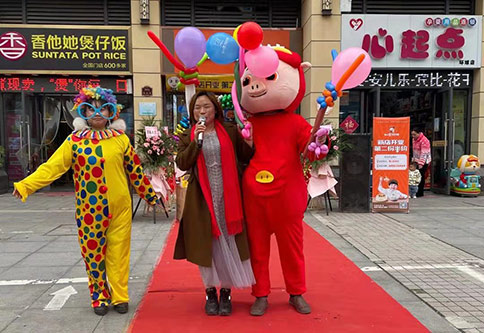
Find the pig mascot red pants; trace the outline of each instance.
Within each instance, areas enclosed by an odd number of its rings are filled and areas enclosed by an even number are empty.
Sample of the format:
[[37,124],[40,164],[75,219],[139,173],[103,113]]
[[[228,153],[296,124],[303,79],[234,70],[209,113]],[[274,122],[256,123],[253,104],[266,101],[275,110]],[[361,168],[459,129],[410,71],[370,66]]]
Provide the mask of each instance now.
[[255,153],[244,174],[243,181],[243,190],[252,266],[256,279],[252,294],[258,298],[251,309],[251,315],[263,315],[268,305],[266,297],[270,292],[269,263],[271,235],[275,233],[287,292],[291,295],[290,302],[299,313],[310,313],[310,308],[301,295],[306,292],[302,221],[307,199],[307,192],[300,157],[309,139],[311,127],[301,116],[293,113],[300,103],[304,95],[305,85],[303,69],[311,64],[302,63],[299,55],[286,49],[276,49],[280,62],[276,73],[266,78],[260,78],[251,74],[250,70],[246,69],[241,79],[242,83],[241,105],[250,115],[249,120],[252,124]]

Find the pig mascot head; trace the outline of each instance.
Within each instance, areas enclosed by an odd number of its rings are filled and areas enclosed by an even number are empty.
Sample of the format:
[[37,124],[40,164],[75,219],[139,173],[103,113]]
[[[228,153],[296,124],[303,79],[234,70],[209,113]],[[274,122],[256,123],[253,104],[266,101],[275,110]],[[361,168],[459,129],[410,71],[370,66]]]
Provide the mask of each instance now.
[[299,55],[284,48],[276,48],[275,50],[279,58],[279,65],[275,74],[265,78],[256,77],[246,68],[241,79],[242,85],[241,105],[248,113],[253,114],[279,110],[284,110],[290,112],[296,110],[304,96],[305,92],[305,86],[304,69],[312,66],[307,62],[301,63],[301,59]]

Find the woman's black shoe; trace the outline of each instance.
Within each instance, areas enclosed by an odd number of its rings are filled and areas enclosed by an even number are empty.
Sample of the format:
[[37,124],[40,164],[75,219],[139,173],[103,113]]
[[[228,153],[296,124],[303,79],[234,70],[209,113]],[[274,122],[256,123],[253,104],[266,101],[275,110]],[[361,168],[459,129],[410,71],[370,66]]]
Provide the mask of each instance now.
[[106,315],[108,311],[108,307],[106,306],[98,306],[93,308],[96,315],[102,316]]
[[206,291],[206,298],[205,311],[207,315],[212,316],[214,315],[218,315],[219,311],[219,306],[216,288],[212,287],[214,288],[207,288]]
[[231,296],[231,289],[222,288],[221,290],[220,288],[220,297],[219,314],[222,316],[228,316],[230,315],[232,311]]
[[114,310],[119,313],[122,314],[124,314],[128,312],[129,306],[128,308],[128,303],[121,303],[114,305]]

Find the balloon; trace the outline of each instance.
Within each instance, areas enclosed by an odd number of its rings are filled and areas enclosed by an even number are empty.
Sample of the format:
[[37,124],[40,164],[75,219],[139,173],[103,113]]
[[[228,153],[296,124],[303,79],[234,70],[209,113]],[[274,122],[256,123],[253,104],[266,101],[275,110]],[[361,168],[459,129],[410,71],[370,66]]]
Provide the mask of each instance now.
[[242,24],[239,29],[237,33],[237,40],[240,46],[247,50],[251,50],[255,49],[261,45],[263,38],[263,31],[261,27],[257,23],[253,22],[247,22]]
[[[245,68],[245,50],[241,47],[239,47],[239,51],[238,66],[238,72],[236,71],[240,77],[243,73]],[[235,67],[237,67],[236,65]]]
[[238,43],[238,32],[242,24],[240,25],[234,30],[233,35],[234,40]]
[[228,64],[238,59],[239,53],[239,48],[236,41],[229,35],[226,33],[220,32],[214,34],[208,39],[206,47],[206,51],[210,59],[214,62],[218,64]]
[[178,32],[175,38],[175,45],[174,45],[176,54],[180,59],[186,67],[192,67],[196,66],[198,62],[202,59],[205,53],[206,49],[206,42],[205,38],[203,34],[199,29],[192,27],[185,27]]
[[353,47],[344,50],[340,52],[334,61],[332,67],[332,82],[335,86],[339,80],[357,58],[359,55],[364,54],[364,58],[362,62],[348,79],[341,89],[350,89],[359,85],[367,78],[371,70],[372,63],[370,57],[367,52],[360,48]]
[[163,53],[174,66],[179,69],[183,69],[184,66],[174,57],[168,49],[162,42],[152,31],[148,31],[148,35],[158,46],[161,50]]
[[271,48],[267,46],[261,46],[256,49],[249,51],[245,54],[245,61],[247,66],[253,75],[263,78],[270,76],[275,73],[278,67],[279,63],[279,59],[276,52]]
[[[231,89],[231,94],[235,111],[235,119],[239,127],[243,129],[247,121],[244,116],[239,102],[238,100],[237,93],[236,83],[234,80],[234,82]],[[248,137],[243,136],[246,138]]]

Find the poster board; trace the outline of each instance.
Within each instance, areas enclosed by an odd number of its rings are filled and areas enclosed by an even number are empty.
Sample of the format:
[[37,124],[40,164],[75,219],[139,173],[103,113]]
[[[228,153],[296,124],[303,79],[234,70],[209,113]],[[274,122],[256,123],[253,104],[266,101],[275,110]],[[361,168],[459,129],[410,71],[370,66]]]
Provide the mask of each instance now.
[[408,212],[409,206],[409,189],[408,185],[409,167],[410,117],[392,118],[375,117],[373,120],[373,140],[372,149],[373,153],[372,180],[372,202],[371,206],[372,212]]

